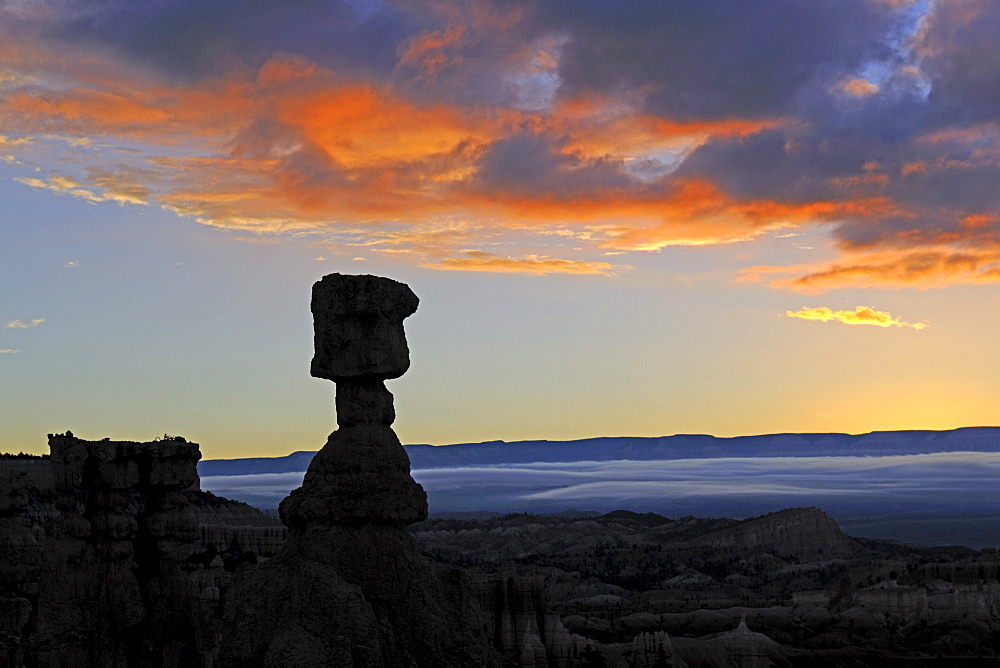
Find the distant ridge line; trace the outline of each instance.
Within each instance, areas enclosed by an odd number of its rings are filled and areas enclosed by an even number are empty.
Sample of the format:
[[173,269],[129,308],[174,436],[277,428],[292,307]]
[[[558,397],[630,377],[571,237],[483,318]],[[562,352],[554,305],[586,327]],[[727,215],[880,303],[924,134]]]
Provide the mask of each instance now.
[[[786,433],[730,437],[719,437],[703,434],[681,434],[657,437],[598,437],[561,441],[539,440],[506,442],[501,440],[440,446],[417,444],[405,446],[413,469],[489,466],[512,464],[589,461],[636,460],[644,461],[746,457],[877,456],[928,454],[943,452],[1000,452],[1000,427],[981,426],[942,430],[917,430],[877,431],[855,435],[839,433]],[[316,452],[298,451],[282,457],[205,460],[198,464],[200,476],[304,472]]]

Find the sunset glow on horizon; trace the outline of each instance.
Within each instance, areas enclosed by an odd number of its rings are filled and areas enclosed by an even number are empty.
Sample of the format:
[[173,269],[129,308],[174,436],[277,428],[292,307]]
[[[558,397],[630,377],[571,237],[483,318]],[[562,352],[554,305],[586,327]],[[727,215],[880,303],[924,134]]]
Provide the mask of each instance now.
[[311,378],[310,284],[327,273],[372,273],[407,282],[422,301],[406,324],[414,366],[391,384],[402,442],[436,443],[599,436],[937,429],[998,424],[1000,402],[1000,71],[994,66],[1000,35],[1000,5],[983,0],[604,2],[597,0],[248,2],[0,1],[0,406],[0,451],[46,452],[45,434],[69,428],[85,438],[149,439],[169,431],[199,442],[207,458],[276,455],[318,448],[333,425],[333,385]]

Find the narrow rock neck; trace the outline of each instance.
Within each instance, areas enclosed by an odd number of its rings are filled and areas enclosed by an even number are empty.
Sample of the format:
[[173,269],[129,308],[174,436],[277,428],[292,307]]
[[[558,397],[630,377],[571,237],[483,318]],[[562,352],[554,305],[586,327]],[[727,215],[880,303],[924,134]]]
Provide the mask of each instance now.
[[395,418],[393,395],[386,389],[382,380],[376,379],[341,380],[337,384],[335,407],[336,405],[337,422],[340,427],[351,427],[367,424],[391,425]]

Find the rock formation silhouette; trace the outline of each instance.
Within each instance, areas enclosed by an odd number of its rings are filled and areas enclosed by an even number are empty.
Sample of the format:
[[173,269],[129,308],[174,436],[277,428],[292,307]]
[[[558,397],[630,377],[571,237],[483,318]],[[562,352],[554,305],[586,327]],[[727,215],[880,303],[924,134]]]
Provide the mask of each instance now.
[[145,442],[78,439],[71,432],[49,436],[51,457],[6,459],[0,478],[0,667],[22,668],[208,668],[214,664],[220,642],[221,600],[232,570],[258,560],[257,555],[281,548],[285,530],[255,509],[197,490],[199,446],[176,436]]
[[[196,464],[201,457],[198,444],[170,436],[146,442],[77,439],[71,432],[49,436],[50,458],[17,459],[0,468],[0,665],[31,668],[173,668],[354,666],[375,667],[576,666],[579,645],[545,604],[541,582],[513,576],[476,579],[425,557],[406,527],[427,517],[426,493],[410,476],[408,456],[391,428],[395,416],[392,397],[383,381],[403,375],[410,363],[402,321],[416,310],[419,301],[406,285],[381,277],[333,275],[316,283],[313,294],[316,346],[312,374],[335,381],[338,428],[313,460],[303,482],[279,507],[287,532],[257,511],[199,490]],[[257,555],[277,552],[269,561]]]
[[183,491],[198,481],[196,466],[201,454],[197,445],[176,437],[149,443],[81,440],[69,433],[49,436],[57,513],[40,527],[44,556],[34,609],[30,619],[31,647],[29,666],[142,666],[177,667],[199,665],[202,655],[212,652],[213,638],[199,638],[199,629],[211,628],[212,611],[199,609],[196,585],[185,568],[187,558],[195,552],[200,530]]
[[425,490],[411,478],[407,454],[390,427],[395,418],[393,398],[382,381],[401,376],[410,365],[402,321],[417,310],[418,299],[406,285],[383,277],[331,275],[314,284],[312,302],[315,331],[315,355],[311,365],[312,376],[336,381],[336,412],[339,429],[331,435],[325,447],[314,457],[300,489],[295,490],[279,505],[282,518],[292,532],[292,541],[309,532],[309,526],[382,525],[404,527],[427,518],[427,504]]
[[44,558],[41,548],[33,534],[27,514],[31,485],[26,474],[18,472],[8,472],[0,475],[0,666],[22,666],[25,659],[25,646],[28,645],[33,621],[37,616],[38,587]]
[[474,586],[461,571],[443,568],[424,557],[405,527],[427,517],[426,493],[410,476],[408,456],[390,427],[395,417],[392,398],[383,381],[401,376],[410,365],[402,321],[416,310],[419,300],[406,285],[382,277],[330,274],[314,285],[312,299],[315,328],[315,352],[311,374],[336,381],[337,429],[313,460],[301,486],[280,504],[280,514],[290,532],[284,549],[267,564],[240,572],[228,592],[225,639],[220,659],[223,666],[414,666],[455,667],[499,665],[500,658],[492,644],[488,619],[478,603]]

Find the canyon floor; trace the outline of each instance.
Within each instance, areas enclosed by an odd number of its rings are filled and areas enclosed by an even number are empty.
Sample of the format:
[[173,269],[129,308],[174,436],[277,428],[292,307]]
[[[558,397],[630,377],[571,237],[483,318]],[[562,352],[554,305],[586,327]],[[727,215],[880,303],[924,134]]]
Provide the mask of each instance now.
[[[534,665],[634,667],[659,666],[971,666],[1000,664],[1000,557],[996,550],[961,547],[919,547],[892,541],[848,536],[822,509],[794,508],[741,520],[687,516],[678,518],[630,511],[432,517],[409,528],[422,553],[444,567],[457,567],[493,590],[483,600],[494,601],[493,619],[506,621],[492,632],[509,648],[540,635],[545,645]],[[289,532],[274,513],[193,488],[183,493],[199,529],[181,569],[197,581],[201,598],[214,606],[232,579],[280,554]],[[40,537],[60,515],[44,458],[4,460],[34,481],[25,524]]]
[[[794,508],[743,520],[689,517],[679,518],[621,510],[608,513],[512,514],[490,517],[433,517],[410,528],[426,556],[477,575],[514,575],[534,579],[568,631],[584,638],[592,666],[652,666],[664,658],[676,666],[777,665],[785,666],[996,665],[1000,658],[1000,557],[996,550],[961,547],[917,547],[890,541],[850,537],[819,508]],[[268,514],[203,493],[195,503],[209,556],[222,558],[234,571],[249,560],[265,559],[277,546],[278,521],[266,532]]]

